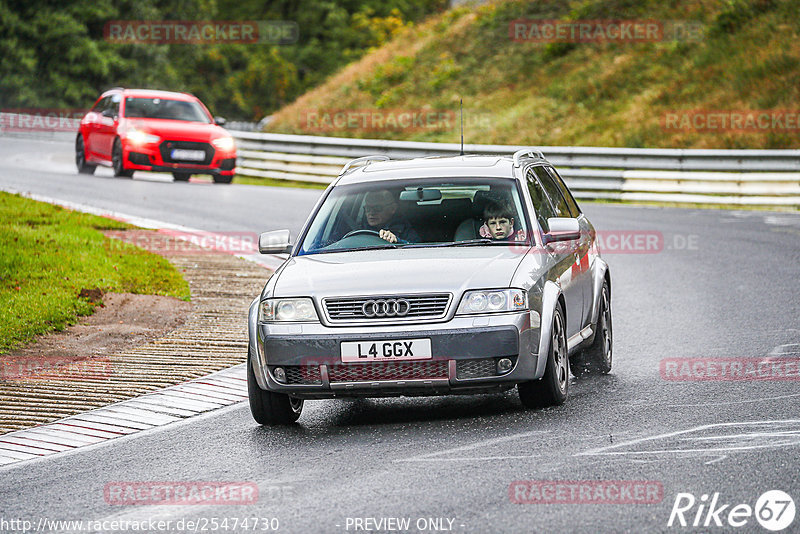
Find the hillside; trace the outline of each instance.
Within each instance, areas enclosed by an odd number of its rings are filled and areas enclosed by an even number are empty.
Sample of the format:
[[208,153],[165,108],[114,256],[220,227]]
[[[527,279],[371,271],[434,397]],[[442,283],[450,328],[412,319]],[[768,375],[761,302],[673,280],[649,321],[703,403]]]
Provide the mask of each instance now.
[[[407,29],[385,45],[348,66],[274,115],[269,132],[458,142],[457,108],[460,96],[464,101],[466,143],[703,148],[800,148],[800,19],[796,0],[664,1],[586,0],[581,2],[541,1],[498,2],[474,8],[455,8]],[[580,22],[620,20],[653,22],[659,26],[658,37],[647,42],[591,39],[587,42],[533,42],[543,19]],[[535,21],[514,35],[510,23],[518,20]]]

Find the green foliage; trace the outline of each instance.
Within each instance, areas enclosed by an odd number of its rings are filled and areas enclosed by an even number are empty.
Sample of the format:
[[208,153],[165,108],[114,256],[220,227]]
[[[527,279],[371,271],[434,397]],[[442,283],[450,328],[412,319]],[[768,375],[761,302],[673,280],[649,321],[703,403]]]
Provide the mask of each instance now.
[[91,314],[95,305],[78,295],[82,289],[88,289],[174,296],[189,300],[189,286],[177,270],[164,258],[122,242],[105,238],[99,229],[125,229],[129,226],[112,220],[79,213],[5,193],[0,193],[0,316],[4,317],[0,329],[0,355],[39,334],[61,329],[74,322],[77,316]]
[[[254,0],[123,0],[73,0],[66,2],[51,0],[0,0],[0,108],[28,107],[49,108],[89,108],[102,90],[115,86],[159,89],[192,92],[204,101],[215,115],[223,115],[232,120],[258,120],[322,82],[330,75],[367,52],[386,43],[414,22],[445,7],[447,0],[274,0],[266,2]],[[296,22],[299,29],[299,42],[289,45],[251,44],[114,44],[103,39],[103,26],[114,20],[133,21],[152,20],[270,21],[279,20]]]
[[[505,0],[473,8],[457,7],[416,26],[373,56],[368,57],[276,114],[270,131],[289,133],[309,133],[295,117],[310,110],[389,108],[455,110],[462,97],[467,125],[470,116],[487,118],[465,128],[466,142],[507,144],[723,148],[800,148],[800,137],[795,129],[730,130],[694,130],[689,127],[665,127],[667,114],[687,116],[693,110],[743,112],[777,111],[794,112],[800,99],[800,24],[796,0],[666,0]],[[512,20],[632,20],[661,22],[665,37],[654,42],[608,41],[546,43],[514,39]],[[326,130],[327,135],[452,142],[459,139],[457,126],[396,131],[350,127]]]

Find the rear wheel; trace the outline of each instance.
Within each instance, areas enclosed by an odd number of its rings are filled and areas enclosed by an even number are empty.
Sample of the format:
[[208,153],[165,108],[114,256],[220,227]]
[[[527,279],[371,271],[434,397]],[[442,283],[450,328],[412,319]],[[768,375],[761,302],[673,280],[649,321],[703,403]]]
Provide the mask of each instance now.
[[262,425],[284,425],[294,423],[300,416],[304,403],[302,399],[293,398],[285,394],[277,393],[261,389],[256,380],[252,366],[251,357],[247,359],[247,379],[249,400],[251,413],[256,422]]
[[75,159],[78,172],[82,174],[94,174],[96,169],[96,165],[87,164],[86,159],[84,140],[82,135],[78,135],[76,141],[76,146],[75,148],[76,152]]
[[187,181],[191,178],[192,174],[190,173],[172,172],[175,181]]
[[228,184],[232,182],[233,176],[231,175],[227,176],[219,175],[213,175],[213,179],[214,183],[221,183]]
[[526,408],[538,408],[563,404],[568,396],[570,366],[568,357],[564,317],[560,302],[554,311],[551,329],[550,343],[544,376],[541,379],[518,384],[517,386],[521,402]]
[[124,168],[123,154],[120,139],[115,139],[112,151],[112,165],[115,177],[132,177],[134,172],[133,170],[129,170]]
[[613,346],[613,335],[610,293],[607,282],[604,282],[601,292],[599,304],[598,320],[595,330],[595,335],[592,345],[580,352],[574,357],[572,370],[575,376],[590,374],[608,374],[612,368]]

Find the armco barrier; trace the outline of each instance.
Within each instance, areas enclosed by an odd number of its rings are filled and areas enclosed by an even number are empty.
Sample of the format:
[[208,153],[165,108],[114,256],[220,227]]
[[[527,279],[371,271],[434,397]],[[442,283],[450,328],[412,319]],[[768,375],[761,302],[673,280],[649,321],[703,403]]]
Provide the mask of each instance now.
[[[578,198],[739,205],[800,206],[800,150],[735,150],[645,149],[588,147],[539,147],[558,169]],[[396,159],[443,155],[459,155],[460,144],[360,139],[231,131],[237,141],[239,159],[237,173],[247,176],[324,183],[330,183],[339,173],[343,165],[352,158],[374,154],[384,154]],[[509,155],[523,146],[467,144],[463,147],[467,154]]]

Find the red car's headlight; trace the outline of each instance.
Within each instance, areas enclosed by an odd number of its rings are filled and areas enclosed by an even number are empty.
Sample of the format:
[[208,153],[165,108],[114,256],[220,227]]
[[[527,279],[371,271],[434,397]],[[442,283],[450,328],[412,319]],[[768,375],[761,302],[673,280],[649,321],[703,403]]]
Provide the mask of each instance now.
[[235,150],[235,143],[233,137],[224,137],[213,140],[211,143],[217,149],[221,151],[227,152]]

